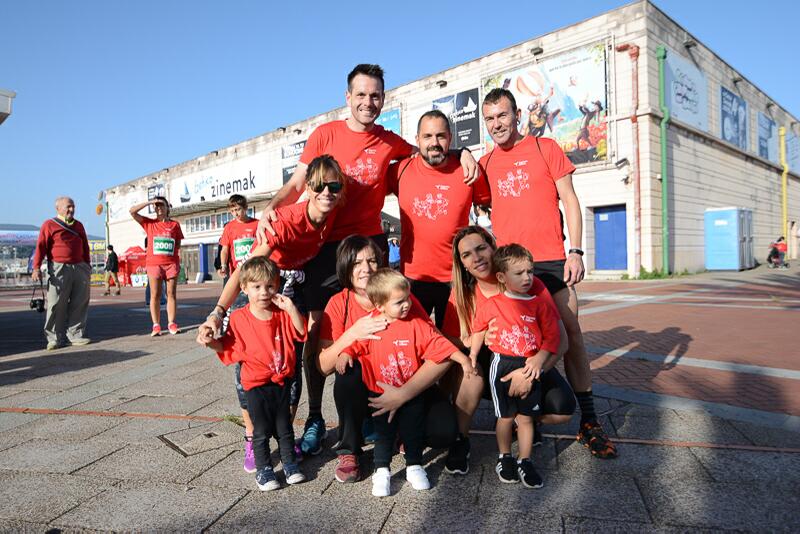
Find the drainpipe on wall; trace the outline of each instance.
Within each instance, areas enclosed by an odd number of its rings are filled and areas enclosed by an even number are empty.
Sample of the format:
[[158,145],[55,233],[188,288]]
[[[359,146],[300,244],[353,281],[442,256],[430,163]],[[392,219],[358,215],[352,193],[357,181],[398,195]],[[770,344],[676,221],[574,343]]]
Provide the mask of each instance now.
[[786,131],[785,127],[779,127],[780,162],[783,168],[782,177],[782,234],[788,242],[790,238],[788,235],[788,186],[787,181],[789,168],[786,158]]
[[662,215],[662,271],[665,275],[669,273],[669,238],[668,193],[667,158],[667,125],[670,119],[669,109],[666,105],[665,70],[666,48],[662,45],[657,46],[657,55],[659,71],[659,103],[660,109],[663,115],[660,125],[661,170]]
[[631,61],[632,75],[632,93],[631,114],[630,118],[632,127],[633,161],[634,189],[634,201],[635,259],[634,263],[635,277],[639,274],[641,266],[641,199],[640,166],[638,116],[639,97],[638,80],[638,60],[640,48],[636,45],[626,43],[616,47],[617,52],[628,52]]

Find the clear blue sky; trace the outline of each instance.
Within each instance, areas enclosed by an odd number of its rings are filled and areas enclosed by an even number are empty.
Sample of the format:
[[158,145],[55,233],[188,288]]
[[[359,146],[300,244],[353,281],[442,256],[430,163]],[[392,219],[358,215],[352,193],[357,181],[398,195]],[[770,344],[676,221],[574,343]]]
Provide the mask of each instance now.
[[[94,214],[98,191],[342,105],[346,73],[358,62],[378,62],[386,69],[388,89],[582,20],[627,3],[621,0],[578,0],[546,3],[521,0],[494,2],[446,1],[353,2],[156,0],[118,1],[4,0],[0,6],[0,88],[16,91],[12,116],[0,126],[0,223],[36,224],[53,215],[53,198],[66,194],[76,199],[77,215],[92,234],[103,235],[103,218]],[[797,68],[797,23],[800,17],[798,0],[753,2],[741,0],[655,0],[664,11],[794,115],[800,117],[800,75]]]

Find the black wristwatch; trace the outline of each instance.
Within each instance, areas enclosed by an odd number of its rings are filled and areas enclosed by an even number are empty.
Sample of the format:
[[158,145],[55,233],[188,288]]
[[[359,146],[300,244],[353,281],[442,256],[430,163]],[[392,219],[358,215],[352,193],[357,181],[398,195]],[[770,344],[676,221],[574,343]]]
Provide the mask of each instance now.
[[571,248],[573,249],[569,249],[568,253],[570,254],[574,253],[580,255],[578,256],[582,256],[584,255],[584,251],[582,249],[576,248]]

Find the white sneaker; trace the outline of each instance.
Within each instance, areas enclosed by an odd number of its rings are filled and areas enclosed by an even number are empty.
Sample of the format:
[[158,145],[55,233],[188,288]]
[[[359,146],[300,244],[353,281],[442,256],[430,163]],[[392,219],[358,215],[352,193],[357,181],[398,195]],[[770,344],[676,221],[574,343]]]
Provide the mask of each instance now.
[[386,497],[390,495],[390,487],[391,473],[388,468],[378,468],[372,476],[373,487],[372,488],[372,495],[378,497]]
[[420,465],[412,465],[406,467],[406,478],[414,490],[429,490],[431,486],[424,468]]

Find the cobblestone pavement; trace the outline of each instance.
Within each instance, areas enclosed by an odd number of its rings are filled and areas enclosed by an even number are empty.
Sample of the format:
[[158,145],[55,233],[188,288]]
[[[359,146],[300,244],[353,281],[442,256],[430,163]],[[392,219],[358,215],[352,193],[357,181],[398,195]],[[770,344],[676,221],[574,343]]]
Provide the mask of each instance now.
[[[482,404],[475,419],[470,473],[464,478],[443,473],[443,451],[427,451],[425,459],[434,488],[417,493],[405,483],[401,456],[394,457],[392,498],[372,498],[369,480],[346,486],[334,481],[333,445],[336,421],[330,386],[326,388],[324,411],[330,430],[324,452],[300,464],[310,481],[278,492],[260,493],[242,467],[242,429],[223,416],[238,413],[230,372],[210,353],[194,344],[191,326],[200,323],[221,287],[216,285],[180,287],[179,323],[187,330],[176,336],[148,337],[149,321],[140,290],[128,289],[119,297],[93,296],[90,323],[91,345],[44,352],[40,315],[27,309],[28,292],[5,292],[0,303],[0,525],[0,531],[92,530],[331,531],[642,531],[681,532],[693,530],[796,531],[794,511],[800,507],[800,367],[795,329],[800,317],[800,281],[797,270],[771,271],[762,268],[744,273],[712,273],[660,281],[583,282],[579,287],[585,341],[591,352],[598,412],[605,427],[618,442],[619,460],[595,460],[574,439],[578,418],[566,425],[545,428],[545,445],[536,449],[535,463],[546,479],[539,491],[499,483],[493,469],[496,448],[490,406]],[[369,470],[371,453],[365,454],[364,467]],[[306,415],[303,401],[297,423]]]

